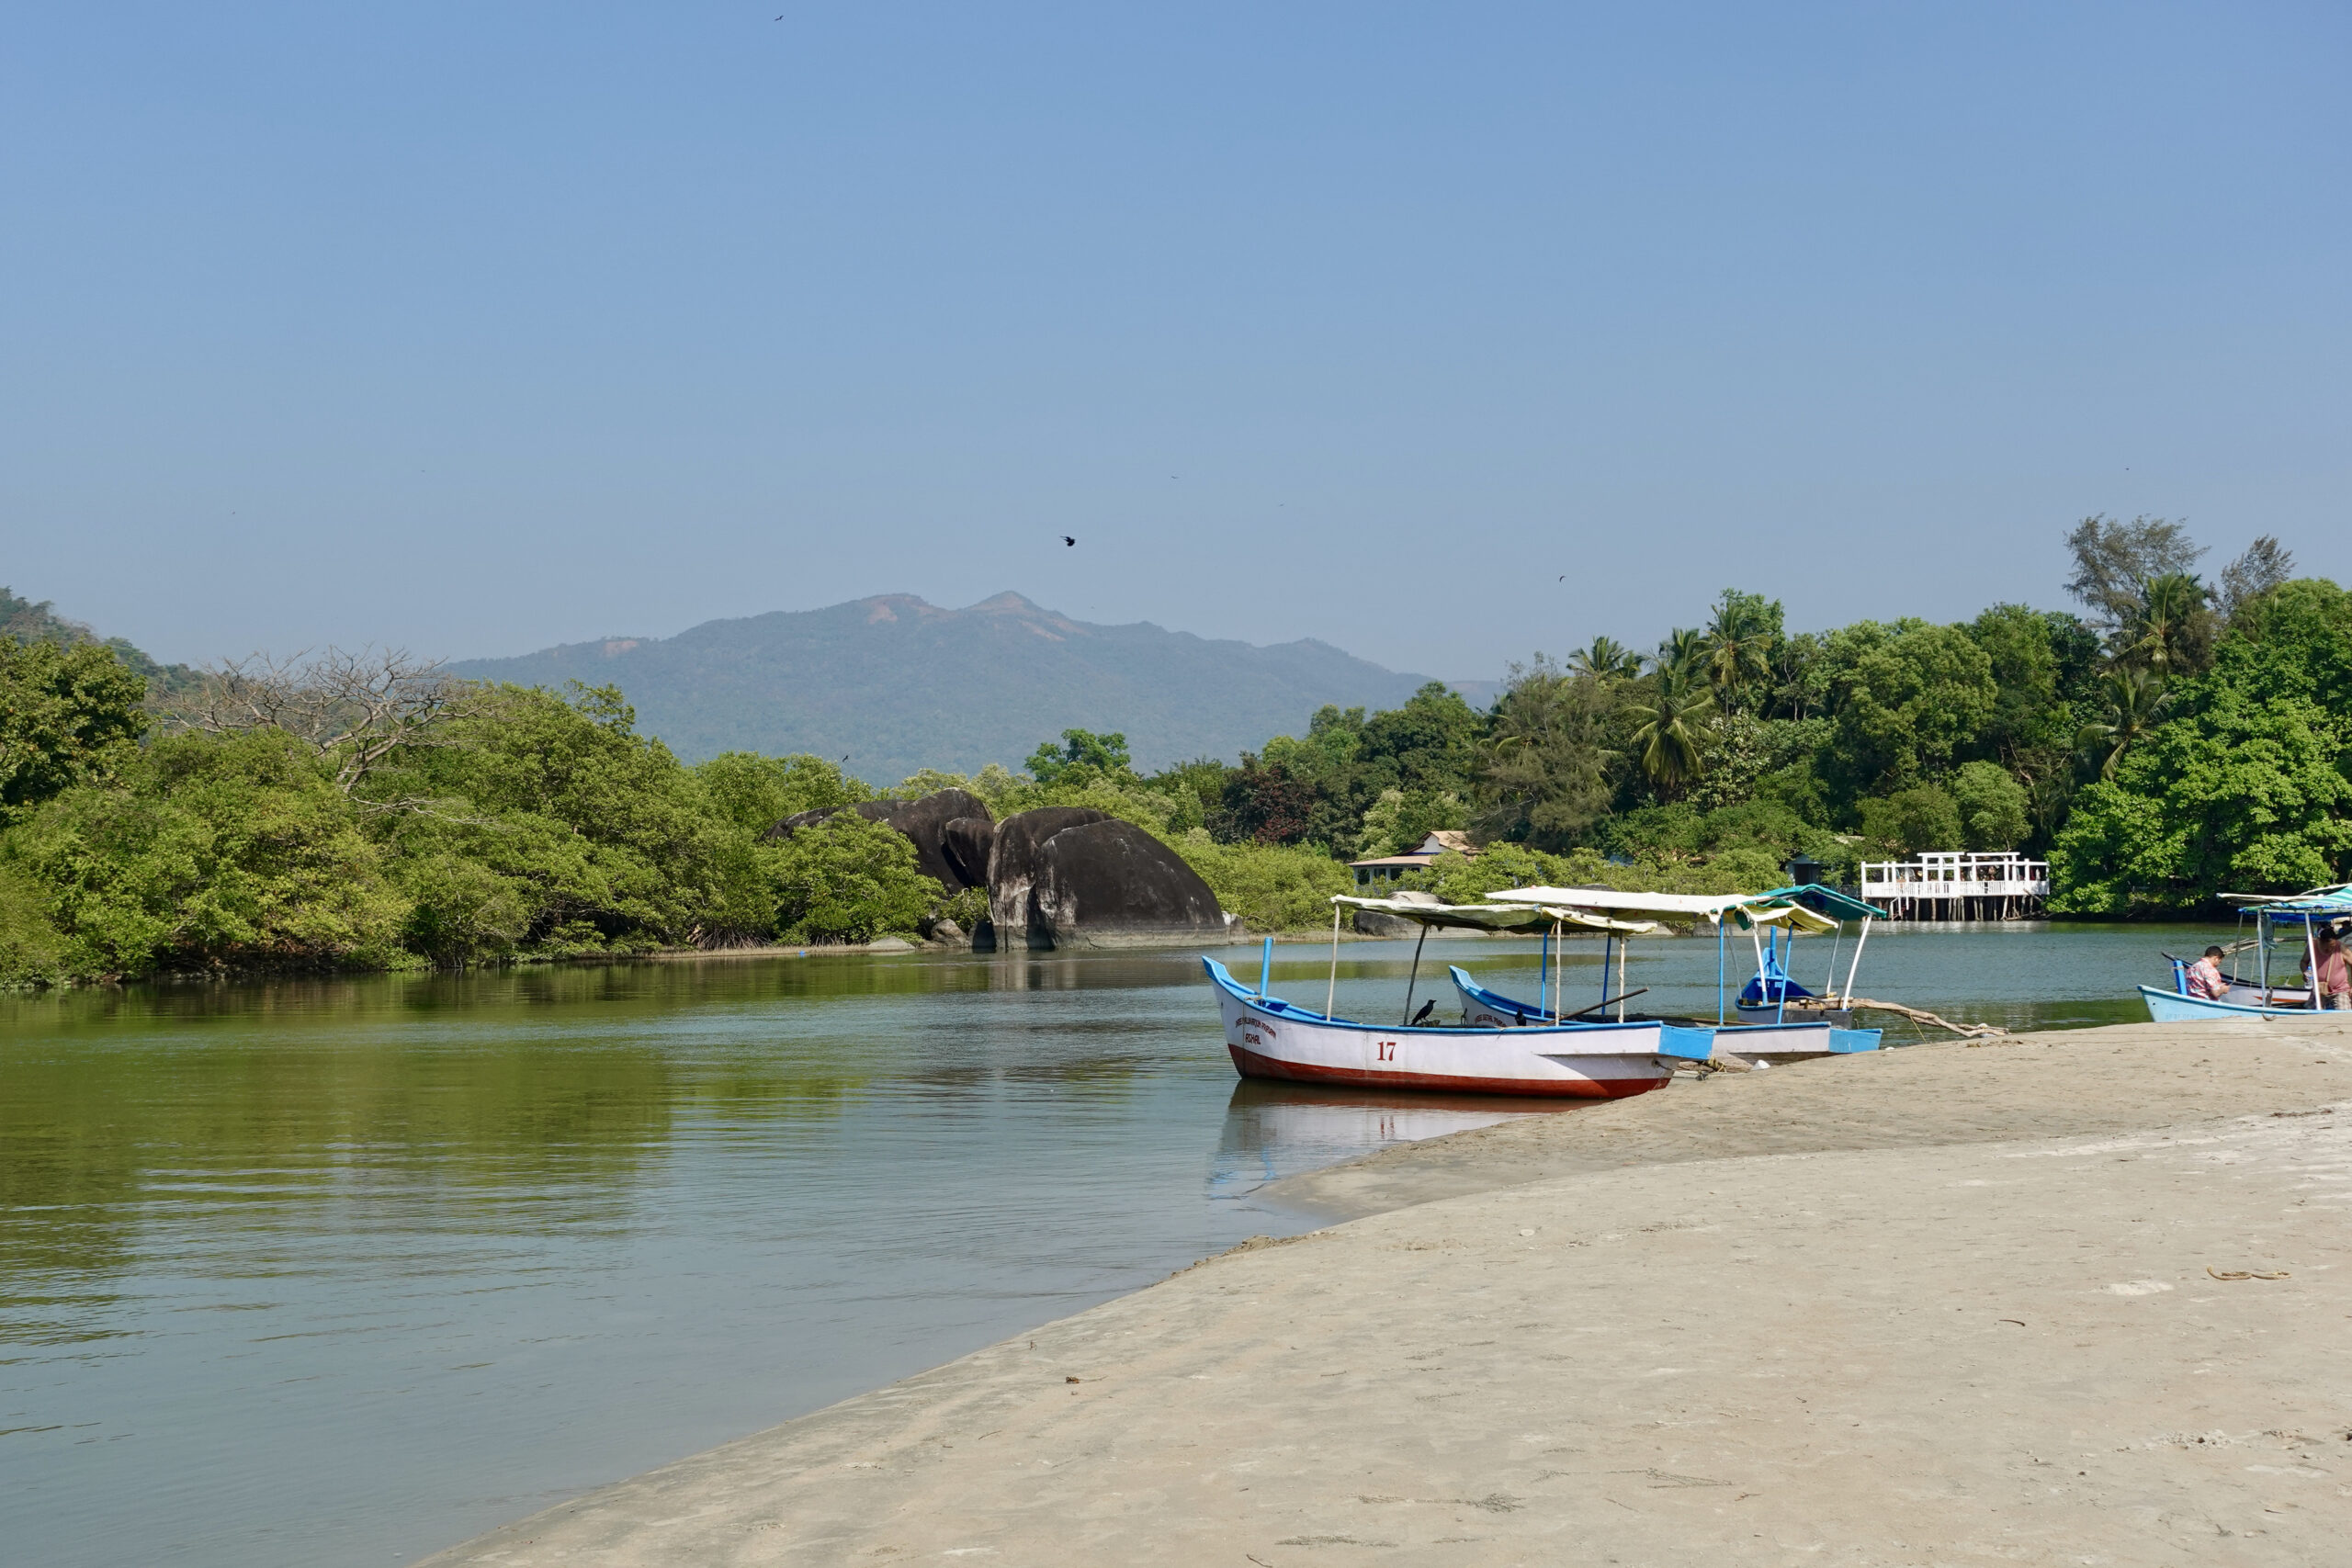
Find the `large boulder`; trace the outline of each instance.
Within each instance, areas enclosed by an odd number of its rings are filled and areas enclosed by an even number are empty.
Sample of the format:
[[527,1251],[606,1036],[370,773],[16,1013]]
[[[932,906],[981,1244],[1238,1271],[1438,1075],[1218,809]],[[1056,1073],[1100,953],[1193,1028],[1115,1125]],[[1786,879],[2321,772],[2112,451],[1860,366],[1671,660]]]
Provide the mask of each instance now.
[[[979,798],[960,788],[947,788],[912,801],[876,799],[848,808],[869,820],[886,823],[910,839],[916,847],[918,871],[937,880],[949,894],[985,883],[985,876],[966,876],[944,851],[944,830],[951,821],[975,819],[985,824],[989,820],[989,808]],[[800,829],[830,818],[844,807],[827,807],[789,816],[769,831],[770,839],[787,838]]]
[[949,865],[962,880],[962,886],[985,887],[988,884],[990,859],[997,833],[997,824],[984,812],[979,816],[956,818],[948,821],[942,831],[942,851]]
[[1088,807],[1045,807],[1011,816],[997,824],[987,878],[995,942],[999,948],[1051,945],[1050,932],[1033,925],[1031,892],[1037,854],[1046,841],[1067,829],[1111,820],[1105,813]]
[[1046,840],[1036,853],[1030,903],[1032,931],[1042,928],[1054,947],[1134,945],[1187,940],[1223,941],[1227,922],[1213,892],[1185,863],[1159,840],[1127,821],[1108,819],[1064,829]]

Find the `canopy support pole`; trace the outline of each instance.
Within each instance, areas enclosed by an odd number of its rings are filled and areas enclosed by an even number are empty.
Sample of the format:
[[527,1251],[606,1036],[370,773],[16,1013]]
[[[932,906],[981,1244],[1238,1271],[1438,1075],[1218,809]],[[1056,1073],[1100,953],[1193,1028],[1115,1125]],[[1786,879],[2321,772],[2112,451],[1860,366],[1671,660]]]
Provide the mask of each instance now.
[[1550,1011],[1548,984],[1548,968],[1551,942],[1554,931],[1557,930],[1556,924],[1553,931],[1546,931],[1542,934],[1539,963],[1539,1014]]
[[1727,944],[1727,924],[1719,917],[1716,921],[1719,940],[1718,966],[1718,1027],[1725,1024],[1725,996]]
[[1630,940],[1628,936],[1620,938],[1617,944],[1618,977],[1617,987],[1618,1021],[1625,1021],[1626,998],[1625,972],[1627,950]]
[[1327,1005],[1325,1017],[1332,1018],[1336,994],[1336,973],[1341,918],[1341,907],[1335,903],[1330,961],[1329,979],[1327,987]]
[[2256,912],[2258,968],[2259,983],[2263,1005],[2269,1005],[2271,998],[2267,977],[2267,953],[2269,942],[2268,922],[2267,911],[2258,908]]
[[[1790,975],[1790,964],[1793,958],[1793,929],[1784,934],[1777,926],[1773,932],[1776,963],[1781,976],[1779,1000],[1775,1014],[1775,1025],[1784,1022],[1789,986],[1792,983]],[[1782,956],[1784,947],[1786,955]]]
[[[1561,1017],[1565,1003],[1565,985],[1552,996],[1553,1021],[1556,1024],[1562,1021]],[[1551,941],[1556,944],[1562,933],[1563,922],[1556,921],[1549,935]]]
[[1404,1026],[1410,1027],[1415,987],[1417,984],[1418,965],[1430,927],[1423,923],[1420,929],[1417,942],[1411,969],[1408,975],[1408,987],[1404,1013]]
[[2316,954],[2314,922],[2306,915],[2303,922],[2306,932],[2307,963],[2306,969],[2310,1004],[2312,1010],[2319,1010],[2323,1000],[2318,960]]
[[1610,993],[1610,969],[1617,936],[1612,931],[1604,933],[1604,957],[1600,978],[1601,979],[1602,1005],[1606,1005]]
[[1261,970],[1259,995],[1263,998],[1270,992],[1272,951],[1274,939],[1269,934],[1264,940],[1261,954]]
[[1871,923],[1871,916],[1863,919],[1858,939],[1857,949],[1850,964],[1844,993],[1844,1001],[1850,1008],[1855,976]]
[[1833,946],[1826,970],[1824,992],[1828,1005],[1835,1006],[1838,998],[1835,972],[1839,945],[1842,940],[1842,919],[1833,932]]

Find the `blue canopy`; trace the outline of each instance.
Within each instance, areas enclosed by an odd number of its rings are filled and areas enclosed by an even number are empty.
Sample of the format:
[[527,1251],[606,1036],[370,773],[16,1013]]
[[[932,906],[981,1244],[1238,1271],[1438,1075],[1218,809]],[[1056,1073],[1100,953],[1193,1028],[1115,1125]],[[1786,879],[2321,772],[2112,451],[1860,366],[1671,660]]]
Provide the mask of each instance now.
[[2291,897],[2246,906],[2239,912],[2265,916],[2272,921],[2308,922],[2352,919],[2352,889],[2326,888]]

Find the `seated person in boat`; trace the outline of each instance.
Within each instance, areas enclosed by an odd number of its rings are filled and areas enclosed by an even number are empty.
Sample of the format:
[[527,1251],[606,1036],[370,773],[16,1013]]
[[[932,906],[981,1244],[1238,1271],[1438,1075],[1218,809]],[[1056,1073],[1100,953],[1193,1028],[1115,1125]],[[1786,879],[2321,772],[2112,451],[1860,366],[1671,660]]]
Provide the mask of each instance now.
[[2186,977],[2187,995],[2206,999],[2222,999],[2228,992],[2228,982],[2222,975],[2220,963],[2224,952],[2219,945],[2207,947],[2201,957],[2188,967]]
[[2318,934],[2314,944],[2317,963],[2313,972],[2310,954],[2306,955],[2307,984],[2315,985],[2320,994],[2320,1006],[2328,1010],[2352,1010],[2352,964],[2348,964],[2343,945],[2332,931]]

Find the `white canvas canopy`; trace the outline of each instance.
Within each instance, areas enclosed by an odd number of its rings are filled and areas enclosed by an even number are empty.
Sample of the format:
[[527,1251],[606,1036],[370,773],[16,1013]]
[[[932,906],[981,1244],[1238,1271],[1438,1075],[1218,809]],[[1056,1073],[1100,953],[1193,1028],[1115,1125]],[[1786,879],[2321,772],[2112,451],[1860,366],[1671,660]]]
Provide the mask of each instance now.
[[1780,895],[1702,895],[1630,892],[1603,888],[1571,888],[1534,886],[1494,892],[1487,896],[1495,904],[1526,904],[1567,910],[1655,915],[1674,921],[1704,919],[1719,926],[1727,915],[1741,925],[1784,923],[1798,931],[1823,932],[1837,929],[1838,923]]
[[1657,929],[1657,922],[1622,920],[1588,908],[1566,908],[1516,901],[1465,905],[1447,905],[1396,898],[1376,898],[1335,894],[1330,900],[1334,905],[1366,909],[1410,920],[1426,927],[1480,930],[1492,931],[1541,930],[1564,925],[1577,929],[1642,935]]

